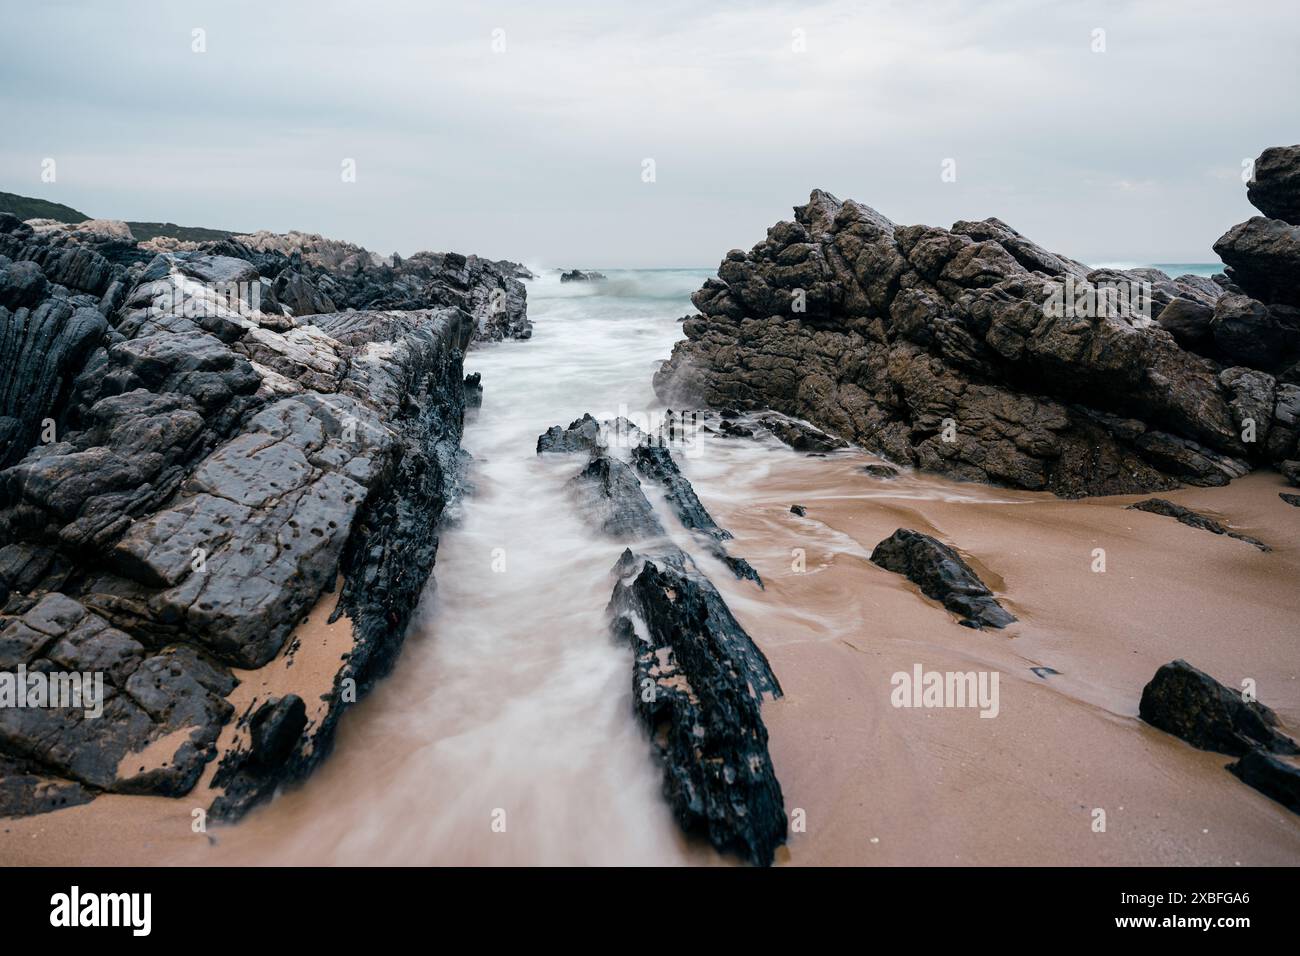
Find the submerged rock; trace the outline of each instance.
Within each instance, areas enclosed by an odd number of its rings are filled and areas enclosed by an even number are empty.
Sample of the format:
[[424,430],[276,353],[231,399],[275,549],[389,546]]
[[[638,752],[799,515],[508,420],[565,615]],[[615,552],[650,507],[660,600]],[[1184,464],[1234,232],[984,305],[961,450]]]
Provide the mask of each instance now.
[[562,273],[560,277],[560,282],[585,281],[594,281],[603,280],[608,277],[598,272],[592,271],[585,272],[575,269]]
[[961,617],[963,625],[978,629],[985,627],[1001,628],[1016,621],[1015,617],[1001,607],[991,592],[953,549],[929,536],[909,529],[898,529],[893,535],[878,544],[872,552],[871,561],[884,569],[902,574],[918,586],[926,596],[942,603],[948,610]]
[[787,827],[782,794],[767,748],[768,736],[759,711],[763,695],[782,696],[780,687],[764,656],[737,622],[714,587],[681,552],[672,549],[652,556],[625,551],[613,571],[619,576],[609,606],[613,634],[629,645],[635,656],[633,690],[638,716],[647,728],[664,767],[664,792],[680,825],[689,832],[702,832],[719,851],[735,853],[755,865],[771,865],[776,848],[786,841]]
[[1173,518],[1188,526],[1243,541],[1252,545],[1265,552],[1272,551],[1270,546],[1250,536],[1231,531],[1215,520],[1169,501],[1165,499],[1153,498],[1127,506],[1129,510],[1137,510]]
[[1226,687],[1183,660],[1176,660],[1162,666],[1143,690],[1139,708],[1139,716],[1149,724],[1176,736],[1198,748],[1241,757],[1257,747],[1278,754],[1296,754],[1300,752],[1293,740],[1276,730],[1277,718],[1271,710],[1257,701],[1246,701],[1238,691]]
[[592,458],[585,468],[570,480],[570,486],[574,489],[581,511],[604,533],[613,537],[629,540],[665,537],[665,531],[648,500],[632,467],[618,459],[599,454]]
[[684,527],[708,539],[707,549],[728,567],[738,579],[748,579],[763,587],[761,579],[757,572],[746,560],[730,555],[722,542],[733,537],[730,532],[718,526],[696,495],[691,484],[681,473],[667,446],[651,442],[636,445],[632,450],[632,461],[639,474],[663,487],[667,501]]

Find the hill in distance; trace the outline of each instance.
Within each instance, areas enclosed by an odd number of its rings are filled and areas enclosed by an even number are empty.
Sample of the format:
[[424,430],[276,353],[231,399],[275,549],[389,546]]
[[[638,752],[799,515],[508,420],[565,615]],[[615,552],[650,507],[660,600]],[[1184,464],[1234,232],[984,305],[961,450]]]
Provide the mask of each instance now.
[[[26,197],[0,191],[0,212],[11,213],[21,220],[26,220],[39,218],[74,224],[95,218],[66,205],[41,199]],[[143,241],[160,236],[164,236],[191,241],[202,241],[224,239],[236,234],[232,231],[197,227],[186,227],[171,223],[126,221],[136,241]]]

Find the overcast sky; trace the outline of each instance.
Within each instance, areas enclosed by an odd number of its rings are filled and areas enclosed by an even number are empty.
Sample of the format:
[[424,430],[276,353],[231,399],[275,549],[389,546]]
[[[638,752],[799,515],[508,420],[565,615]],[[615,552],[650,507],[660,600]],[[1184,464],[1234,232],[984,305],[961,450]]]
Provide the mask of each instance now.
[[[949,225],[956,219],[998,216],[1047,247],[1092,262],[1212,262],[1211,244],[1228,226],[1249,216],[1240,164],[1267,146],[1300,142],[1300,20],[1295,1],[1056,3],[1021,0],[790,3],[618,2],[401,3],[372,0],[281,2],[85,2],[0,0],[0,190],[64,202],[94,216],[238,229],[307,230],[357,242],[380,252],[452,249],[555,266],[715,266],[729,248],[750,246],[816,186],[870,204],[898,222]],[[45,158],[56,159],[57,182],[40,181]],[[342,182],[343,160],[356,160],[356,182]],[[941,181],[945,159],[955,159],[956,182]],[[206,53],[192,52],[198,28],[205,31]],[[654,160],[654,182],[643,182],[646,159]]]

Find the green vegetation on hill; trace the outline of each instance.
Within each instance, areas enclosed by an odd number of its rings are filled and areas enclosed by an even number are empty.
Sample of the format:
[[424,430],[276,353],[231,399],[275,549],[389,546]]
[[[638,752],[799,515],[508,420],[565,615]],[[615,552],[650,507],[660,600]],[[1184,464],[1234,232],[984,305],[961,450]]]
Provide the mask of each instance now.
[[[46,219],[75,224],[94,218],[71,207],[45,200],[26,197],[0,191],[0,212],[11,213],[21,220]],[[126,221],[136,241],[145,241],[162,235],[192,242],[224,239],[236,234],[231,231],[197,227],[186,227],[171,223]]]
[[185,227],[170,223],[126,221],[136,241],[144,241],[159,236],[163,236],[192,241],[203,241],[223,239],[237,234],[231,231],[212,229],[200,227]]
[[93,218],[68,206],[40,199],[24,197],[5,192],[0,192],[0,212],[11,213],[21,220],[40,218],[54,220],[67,223],[77,223]]

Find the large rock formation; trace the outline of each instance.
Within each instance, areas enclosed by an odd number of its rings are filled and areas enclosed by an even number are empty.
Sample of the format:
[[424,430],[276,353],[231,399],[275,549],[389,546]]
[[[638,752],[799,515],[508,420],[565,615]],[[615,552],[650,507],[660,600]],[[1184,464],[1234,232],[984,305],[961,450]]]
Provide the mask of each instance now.
[[[1157,270],[1094,270],[1036,245],[998,219],[956,223],[951,229],[897,225],[869,207],[816,190],[791,222],[777,223],[751,251],[733,250],[692,300],[701,313],[684,320],[684,336],[654,380],[665,401],[748,409],[769,408],[804,419],[899,462],[967,479],[1075,496],[1167,489],[1182,483],[1219,486],[1259,465],[1296,463],[1300,410],[1300,312],[1300,240],[1288,222],[1257,219],[1233,229],[1215,246],[1230,267],[1227,278],[1170,277]],[[1277,212],[1296,198],[1296,149],[1261,156],[1251,193]]]
[[[190,251],[155,255],[116,235],[90,240],[83,231],[39,233],[9,217],[0,219],[0,554],[0,673],[99,673],[105,684],[102,716],[63,707],[0,708],[0,814],[39,812],[106,792],[178,795],[190,792],[208,762],[218,758],[216,816],[235,817],[283,783],[305,774],[328,753],[338,718],[391,663],[436,558],[439,517],[456,492],[464,454],[459,447],[466,390],[461,360],[480,324],[461,308],[347,311],[294,317],[263,297],[261,307],[226,292],[268,285],[262,254],[234,246],[237,257]],[[225,746],[234,668],[257,668],[294,649],[290,637],[309,610],[341,581],[337,612],[352,624],[330,685],[263,701]],[[469,298],[492,291],[463,267],[460,274]]]

